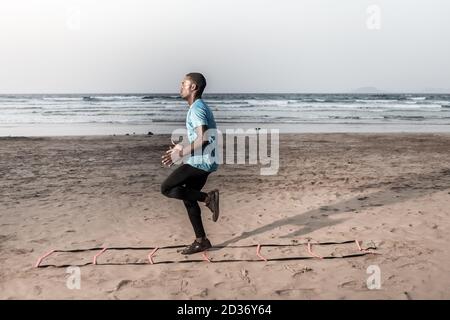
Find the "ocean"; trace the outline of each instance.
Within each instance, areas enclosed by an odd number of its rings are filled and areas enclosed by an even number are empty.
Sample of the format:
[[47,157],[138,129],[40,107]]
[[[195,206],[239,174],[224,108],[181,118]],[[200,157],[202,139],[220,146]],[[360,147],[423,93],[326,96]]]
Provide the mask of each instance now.
[[[203,98],[213,111],[219,129],[234,128],[277,128],[283,132],[450,132],[450,94],[205,94]],[[76,135],[93,134],[125,134],[170,133],[174,128],[183,127],[187,110],[187,103],[176,94],[32,94],[28,95],[0,95],[0,136]]]

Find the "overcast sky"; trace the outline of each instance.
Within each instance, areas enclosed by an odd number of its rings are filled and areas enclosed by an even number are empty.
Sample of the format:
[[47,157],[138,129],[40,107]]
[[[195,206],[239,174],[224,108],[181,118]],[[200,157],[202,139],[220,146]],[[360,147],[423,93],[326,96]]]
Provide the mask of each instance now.
[[450,88],[450,0],[393,0],[377,1],[355,0],[97,0],[76,1],[57,0],[0,0],[0,93],[126,93],[177,92],[183,75],[191,71],[203,72],[209,82],[205,92],[346,92],[361,87],[371,86],[390,91],[421,91],[426,88]]

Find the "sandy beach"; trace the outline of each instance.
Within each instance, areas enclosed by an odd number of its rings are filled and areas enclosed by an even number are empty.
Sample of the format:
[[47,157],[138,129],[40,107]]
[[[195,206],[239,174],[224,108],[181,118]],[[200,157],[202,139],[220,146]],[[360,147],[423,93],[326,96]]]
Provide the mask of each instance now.
[[[359,240],[363,248],[376,247],[371,254],[350,258],[214,263],[214,259],[255,258],[254,248],[212,250],[209,255],[213,262],[176,263],[151,265],[146,262],[149,251],[131,250],[107,251],[98,257],[98,265],[81,266],[81,289],[68,289],[66,268],[33,268],[37,259],[51,249],[73,249],[97,247],[148,247],[187,244],[193,241],[193,232],[182,202],[161,196],[160,184],[174,168],[160,168],[160,158],[170,142],[168,135],[139,135],[0,138],[0,299],[450,299],[450,233],[450,133],[391,133],[381,134],[359,133],[332,133],[328,134],[284,134],[280,136],[280,167],[278,175],[262,176],[257,165],[224,165],[208,179],[205,189],[219,188],[221,192],[221,215],[217,223],[212,222],[208,209],[202,207],[205,228],[213,245],[227,246],[271,243],[286,244],[334,241]],[[43,264],[78,264],[90,261],[97,251],[73,253],[54,253],[44,260]],[[264,257],[309,256],[305,245],[296,247],[262,248],[261,253]],[[314,246],[314,253],[326,256],[359,252],[353,242],[345,245]],[[381,272],[381,288],[372,290],[367,287],[368,266],[377,266]],[[187,259],[174,250],[161,250],[154,256],[154,261]],[[117,262],[125,265],[101,265],[109,262]],[[202,259],[198,254],[188,258]]]

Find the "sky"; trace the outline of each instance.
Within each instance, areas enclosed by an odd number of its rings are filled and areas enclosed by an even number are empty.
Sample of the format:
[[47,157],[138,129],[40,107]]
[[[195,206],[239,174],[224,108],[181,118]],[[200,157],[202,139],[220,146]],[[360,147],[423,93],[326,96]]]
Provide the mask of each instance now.
[[205,93],[256,93],[349,92],[361,87],[372,87],[391,92],[423,92],[432,88],[450,90],[450,0],[388,0],[382,1],[350,0],[99,0],[76,1],[60,0],[1,0],[0,5],[0,94],[24,93],[178,93],[180,81],[187,72],[201,72],[206,76],[208,84]]

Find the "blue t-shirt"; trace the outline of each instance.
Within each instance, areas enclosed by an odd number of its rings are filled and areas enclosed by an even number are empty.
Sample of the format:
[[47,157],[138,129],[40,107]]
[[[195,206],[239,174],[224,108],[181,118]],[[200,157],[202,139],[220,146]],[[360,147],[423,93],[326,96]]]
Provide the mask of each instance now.
[[192,143],[197,138],[197,134],[195,128],[202,125],[207,125],[207,130],[209,144],[204,148],[203,153],[201,148],[194,150],[195,154],[190,156],[187,162],[190,165],[208,172],[212,172],[218,169],[217,151],[217,129],[214,117],[212,112],[210,109],[202,99],[196,99],[190,107],[186,117],[186,124],[189,143]]

